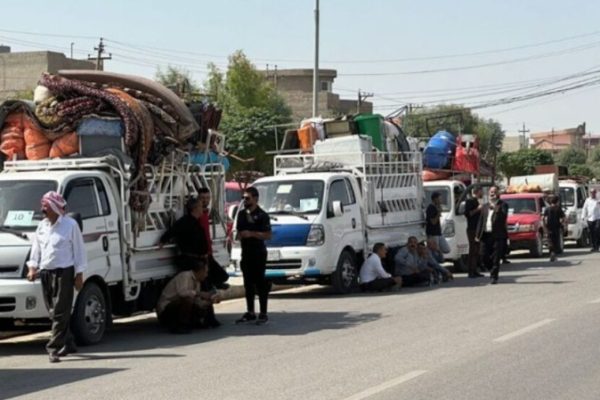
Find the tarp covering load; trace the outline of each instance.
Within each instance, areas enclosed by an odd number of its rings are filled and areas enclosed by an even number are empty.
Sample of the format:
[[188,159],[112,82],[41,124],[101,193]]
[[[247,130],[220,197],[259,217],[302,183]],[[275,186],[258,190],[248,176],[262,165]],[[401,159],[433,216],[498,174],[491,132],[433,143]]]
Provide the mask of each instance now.
[[8,159],[26,159],[37,160],[48,158],[77,156],[92,157],[118,153],[131,163],[132,179],[130,202],[135,211],[145,211],[149,204],[146,179],[138,179],[146,164],[159,165],[163,158],[177,148],[186,151],[197,146],[197,142],[208,137],[208,129],[217,129],[221,111],[210,108],[211,117],[204,120],[201,127],[184,102],[166,87],[144,78],[96,71],[60,71],[59,75],[43,74],[35,91],[35,103],[13,100],[0,104],[0,152]]

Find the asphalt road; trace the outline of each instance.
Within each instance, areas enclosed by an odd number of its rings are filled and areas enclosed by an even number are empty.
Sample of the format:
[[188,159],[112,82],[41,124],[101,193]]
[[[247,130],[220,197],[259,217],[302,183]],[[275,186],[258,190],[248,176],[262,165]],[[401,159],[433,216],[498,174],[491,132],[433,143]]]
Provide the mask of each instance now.
[[169,335],[157,329],[155,318],[145,316],[117,324],[101,345],[80,349],[80,353],[54,365],[49,364],[43,349],[44,333],[0,340],[0,398],[57,399],[339,399],[344,400],[375,399],[528,399],[600,399],[600,254],[572,248],[556,263],[517,256],[501,272],[500,285],[490,285],[488,279],[469,280],[461,274],[452,282],[431,288],[411,288],[392,293],[337,296],[318,286],[271,294],[271,324],[264,326],[237,326],[232,323],[244,310],[244,301],[236,300],[219,305],[217,312],[224,325],[220,329],[195,332],[189,335]]

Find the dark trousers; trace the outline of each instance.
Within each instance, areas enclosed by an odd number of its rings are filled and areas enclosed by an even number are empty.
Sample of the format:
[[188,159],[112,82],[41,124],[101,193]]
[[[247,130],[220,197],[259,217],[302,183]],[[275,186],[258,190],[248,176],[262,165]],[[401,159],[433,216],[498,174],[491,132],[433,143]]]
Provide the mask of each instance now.
[[391,278],[378,278],[372,281],[361,284],[361,289],[365,291],[381,291],[393,287],[396,283],[395,279]]
[[429,283],[431,279],[430,273],[426,271],[421,271],[421,272],[409,275],[401,275],[402,279],[402,286],[415,286],[423,284]]
[[214,309],[212,305],[208,305],[203,307],[196,303],[194,298],[185,297],[181,297],[170,302],[158,316],[159,323],[173,333],[185,331],[202,326],[204,319],[214,317]]
[[467,235],[469,244],[468,263],[468,273],[470,276],[475,275],[478,271],[480,255],[480,243],[475,240],[476,234],[475,230],[467,230]]
[[595,220],[597,221],[588,221],[588,229],[590,234],[591,244],[592,249],[597,250],[599,249],[600,243],[600,220]]
[[500,263],[506,252],[507,246],[507,238],[496,238],[490,233],[486,232],[482,235],[481,244],[483,248],[483,252],[482,256],[485,267],[490,271],[490,277],[493,279],[497,279],[499,275]]
[[548,231],[548,246],[551,253],[556,254],[560,251],[560,237],[562,234],[560,227],[555,227],[557,228],[550,228]]
[[60,350],[65,345],[74,345],[73,338],[70,329],[70,321],[74,295],[74,266],[69,268],[49,269],[43,269],[39,272],[42,285],[45,304],[48,309],[52,324],[50,341],[46,344],[46,349],[50,353]]
[[271,285],[265,276],[267,256],[267,252],[256,252],[250,253],[242,252],[241,266],[244,282],[245,295],[248,312],[255,313],[254,300],[257,293],[259,300],[260,313],[266,314],[268,306],[268,296]]

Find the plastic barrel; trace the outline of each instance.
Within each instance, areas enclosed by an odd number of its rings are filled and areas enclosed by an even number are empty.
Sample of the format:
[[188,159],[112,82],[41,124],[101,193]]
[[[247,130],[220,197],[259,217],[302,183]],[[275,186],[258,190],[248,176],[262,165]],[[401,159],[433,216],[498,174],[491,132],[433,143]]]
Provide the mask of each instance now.
[[358,131],[361,134],[367,135],[371,137],[373,146],[379,150],[383,151],[385,149],[383,129],[383,117],[378,114],[360,114],[353,118],[356,123]]
[[423,163],[425,168],[440,169],[448,168],[456,147],[456,139],[452,133],[445,131],[438,131],[429,141],[423,152]]

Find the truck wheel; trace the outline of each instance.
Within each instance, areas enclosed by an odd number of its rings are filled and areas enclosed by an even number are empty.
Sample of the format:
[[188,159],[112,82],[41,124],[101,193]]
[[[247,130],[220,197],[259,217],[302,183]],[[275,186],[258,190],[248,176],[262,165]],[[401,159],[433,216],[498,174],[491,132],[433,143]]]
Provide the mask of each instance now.
[[331,280],[332,286],[334,287],[335,291],[342,294],[349,293],[354,290],[357,286],[358,271],[354,255],[349,251],[345,250],[342,253],[338,261],[336,269],[332,275]]
[[464,272],[468,272],[468,255],[462,255],[457,259],[453,261],[454,272],[458,272],[460,273]]
[[73,313],[71,323],[72,329],[76,342],[81,345],[88,345],[98,343],[102,338],[106,329],[107,322],[106,307],[106,300],[103,292],[96,283],[87,283],[78,296],[76,304]]
[[577,247],[582,248],[590,247],[591,245],[590,235],[588,230],[586,227],[582,232],[580,237],[577,241]]
[[543,239],[541,233],[537,232],[536,238],[530,249],[530,253],[532,257],[537,258],[542,257],[543,255]]
[[13,329],[14,327],[14,319],[10,318],[1,318],[0,321],[0,332],[3,331],[9,331]]

